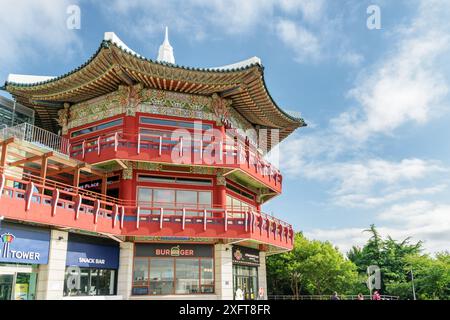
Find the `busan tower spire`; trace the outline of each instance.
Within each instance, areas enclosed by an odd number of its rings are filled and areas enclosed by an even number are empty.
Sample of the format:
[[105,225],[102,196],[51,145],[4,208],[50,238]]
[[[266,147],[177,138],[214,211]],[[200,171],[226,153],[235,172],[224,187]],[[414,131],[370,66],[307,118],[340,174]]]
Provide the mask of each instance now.
[[162,44],[159,48],[158,56],[156,60],[162,62],[167,62],[173,64],[175,64],[175,60],[173,51],[173,47],[171,46],[169,42],[168,32],[168,28],[166,25],[165,32],[165,38]]

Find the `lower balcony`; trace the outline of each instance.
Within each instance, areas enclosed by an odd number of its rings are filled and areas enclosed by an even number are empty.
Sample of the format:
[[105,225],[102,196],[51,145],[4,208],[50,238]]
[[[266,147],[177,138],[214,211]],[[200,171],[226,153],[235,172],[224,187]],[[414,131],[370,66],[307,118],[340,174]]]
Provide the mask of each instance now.
[[243,239],[250,240],[274,247],[278,250],[290,250],[293,246],[293,230],[291,225],[264,213],[260,212],[238,210],[234,208],[202,208],[162,206],[132,202],[126,203],[120,200],[59,183],[48,179],[44,181],[36,176],[6,172],[0,170],[0,213],[7,219],[16,220],[99,233],[118,237],[131,236],[183,237],[230,239]]

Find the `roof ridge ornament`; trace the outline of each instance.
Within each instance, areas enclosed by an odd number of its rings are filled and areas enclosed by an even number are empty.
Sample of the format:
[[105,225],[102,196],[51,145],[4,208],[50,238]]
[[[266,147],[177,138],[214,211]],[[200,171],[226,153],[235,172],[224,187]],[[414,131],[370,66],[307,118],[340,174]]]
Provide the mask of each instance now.
[[156,60],[160,62],[165,62],[173,64],[175,64],[175,60],[173,51],[173,47],[170,45],[168,33],[168,28],[166,25],[165,30],[165,37],[163,42],[159,48],[158,55]]

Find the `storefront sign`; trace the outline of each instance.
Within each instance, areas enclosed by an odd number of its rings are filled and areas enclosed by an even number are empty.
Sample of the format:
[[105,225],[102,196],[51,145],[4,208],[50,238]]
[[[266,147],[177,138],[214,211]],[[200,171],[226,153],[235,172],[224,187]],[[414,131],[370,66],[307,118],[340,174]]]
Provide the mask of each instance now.
[[237,264],[253,266],[259,266],[260,262],[259,257],[259,251],[255,249],[251,248],[244,247],[238,246],[233,246],[232,255],[232,259],[233,263]]
[[69,236],[67,251],[66,266],[72,266],[96,268],[107,269],[118,269],[119,263],[119,246],[117,245],[96,244],[91,242],[83,242],[79,240],[72,240]]
[[15,263],[38,264],[47,264],[48,262],[50,235],[50,231],[46,229],[41,229],[23,225],[6,223],[2,223],[0,229],[0,262]]
[[136,244],[136,256],[153,257],[213,257],[213,249],[212,245],[185,244]]

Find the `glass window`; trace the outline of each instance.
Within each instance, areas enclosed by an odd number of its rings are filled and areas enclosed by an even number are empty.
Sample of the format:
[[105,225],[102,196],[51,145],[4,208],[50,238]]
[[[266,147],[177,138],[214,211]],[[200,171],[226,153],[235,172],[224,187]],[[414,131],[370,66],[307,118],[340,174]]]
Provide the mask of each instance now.
[[165,189],[154,189],[153,194],[153,200],[154,202],[159,204],[162,203],[168,203],[173,205],[175,202],[175,190]]
[[173,259],[157,258],[151,258],[150,261],[150,294],[155,295],[162,295],[173,294],[174,270],[174,266]]
[[194,126],[200,126],[204,131],[207,130],[212,129],[212,125],[203,123],[200,122],[202,121],[193,122],[195,121],[186,122],[188,121],[183,121],[164,119],[153,118],[147,117],[140,117],[140,122],[144,124],[149,124],[165,126],[170,127],[177,127],[193,129],[197,127]]
[[148,270],[149,266],[148,262],[148,258],[135,258],[134,262],[133,281],[133,285],[136,286],[147,286],[149,278],[148,277]]
[[72,138],[85,134],[86,134],[105,129],[115,126],[122,125],[123,123],[123,119],[119,119],[115,120],[86,128],[70,133]]
[[197,204],[197,191],[193,191],[177,190],[176,193],[177,201],[177,205],[180,206],[194,206],[194,208]]
[[108,295],[114,295],[115,291],[115,277],[116,271],[114,270],[87,268],[82,268],[74,266],[68,266],[66,270],[64,285],[64,296],[85,296]]
[[211,192],[198,192],[198,202],[200,205],[211,206]]
[[195,294],[199,293],[199,259],[192,259],[178,258],[175,259],[176,263],[176,294]]
[[207,258],[202,258],[201,261],[201,292],[204,293],[213,293],[214,291],[214,272],[213,259]]

